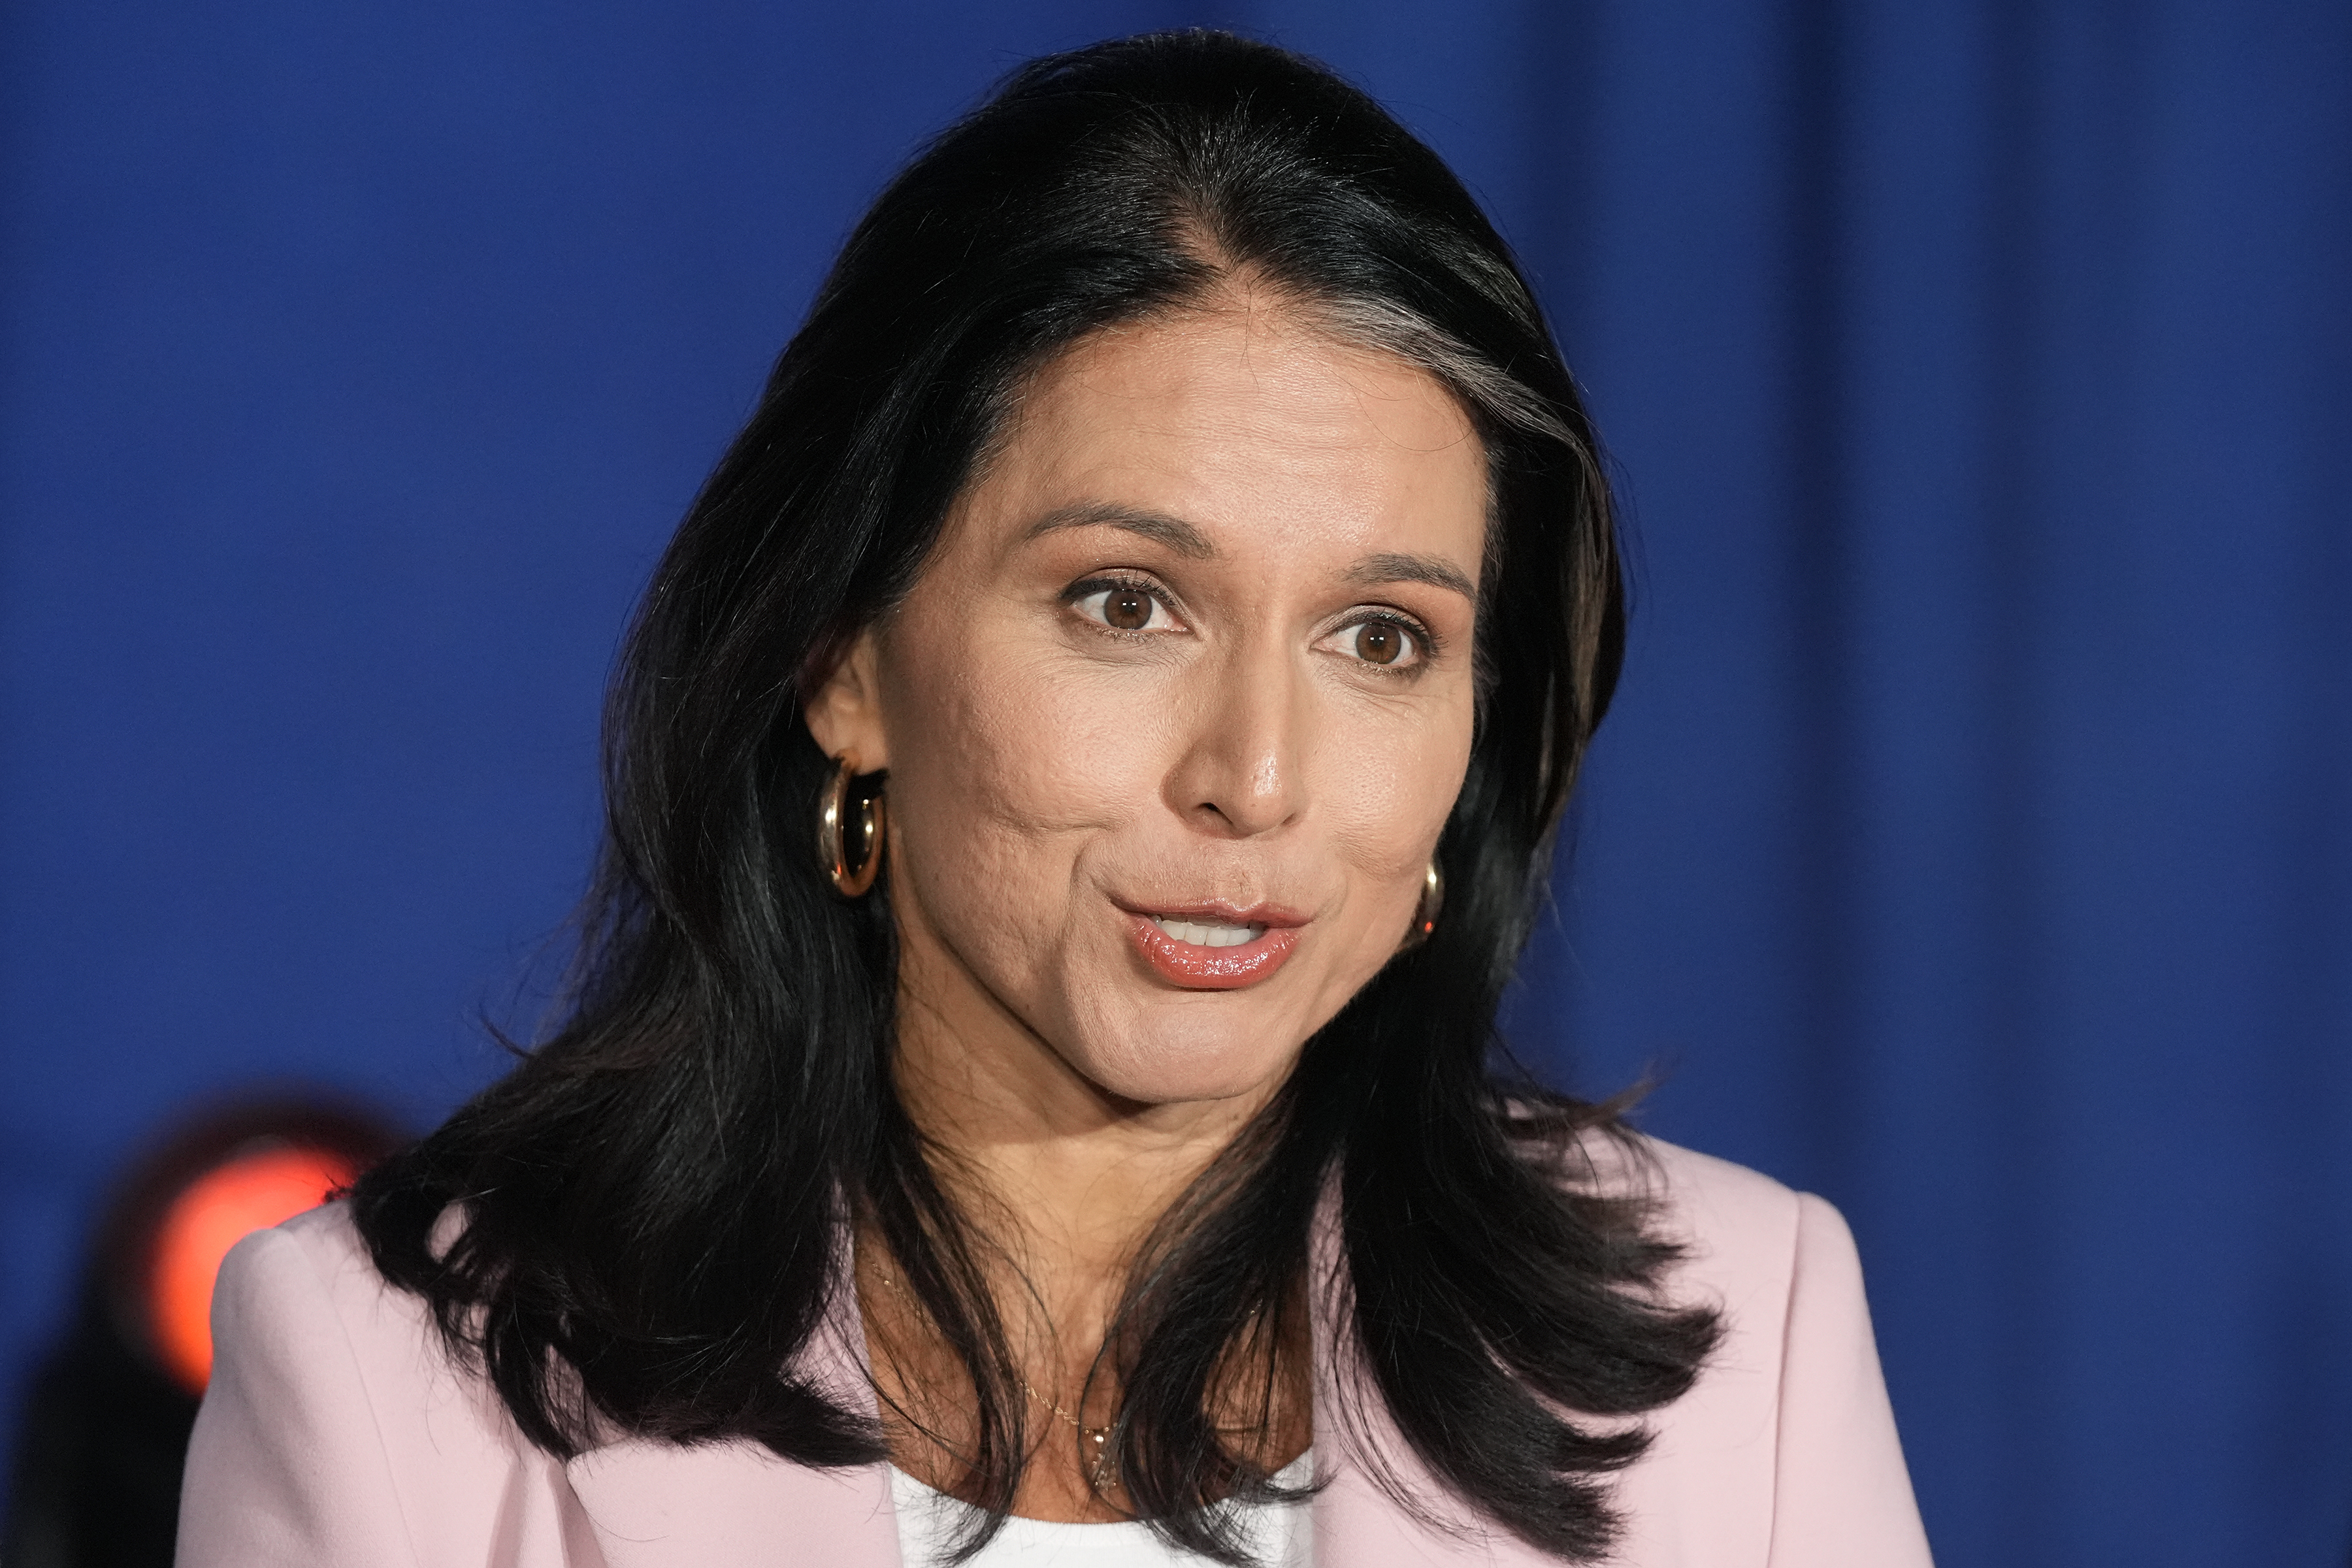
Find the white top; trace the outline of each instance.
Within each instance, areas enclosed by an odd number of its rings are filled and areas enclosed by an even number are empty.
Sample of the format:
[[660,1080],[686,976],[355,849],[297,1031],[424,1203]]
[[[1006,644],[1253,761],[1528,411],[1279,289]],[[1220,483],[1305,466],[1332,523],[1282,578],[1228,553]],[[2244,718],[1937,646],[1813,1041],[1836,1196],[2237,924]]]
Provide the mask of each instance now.
[[[1139,1522],[1076,1523],[1040,1521],[1013,1516],[966,1566],[974,1568],[1191,1568],[1212,1560],[1171,1547]],[[951,1541],[974,1509],[893,1467],[890,1479],[903,1568],[930,1568],[946,1563]],[[1252,1558],[1266,1568],[1311,1568],[1311,1510],[1303,1504],[1260,1504],[1242,1510],[1241,1527]],[[1312,1479],[1312,1452],[1303,1455],[1274,1478],[1283,1486],[1303,1488]]]

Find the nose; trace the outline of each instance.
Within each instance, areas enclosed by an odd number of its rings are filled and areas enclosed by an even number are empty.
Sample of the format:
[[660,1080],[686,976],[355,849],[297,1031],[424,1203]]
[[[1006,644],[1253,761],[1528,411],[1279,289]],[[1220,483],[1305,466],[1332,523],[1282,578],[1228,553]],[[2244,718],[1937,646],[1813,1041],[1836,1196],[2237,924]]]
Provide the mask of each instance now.
[[1193,672],[1197,686],[1188,696],[1190,731],[1167,783],[1171,806],[1198,829],[1223,837],[1247,837],[1272,832],[1296,818],[1306,805],[1302,767],[1312,706],[1299,689],[1300,676],[1278,647],[1237,647],[1228,658],[1208,661]]

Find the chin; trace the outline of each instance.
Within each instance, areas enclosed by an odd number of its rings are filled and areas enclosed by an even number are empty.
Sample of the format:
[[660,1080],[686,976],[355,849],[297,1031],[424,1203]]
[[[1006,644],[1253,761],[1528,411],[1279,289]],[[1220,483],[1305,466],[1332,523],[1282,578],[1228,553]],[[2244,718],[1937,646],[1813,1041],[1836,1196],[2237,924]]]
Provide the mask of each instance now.
[[[1211,1102],[1268,1093],[1286,1077],[1297,1060],[1302,1041],[1289,1040],[1287,1030],[1249,1028],[1238,1019],[1222,1027],[1202,1028],[1188,1020],[1173,1026],[1139,1019],[1116,1041],[1087,1042],[1066,1053],[1066,1059],[1100,1089],[1127,1101],[1148,1105]],[[1270,1050],[1269,1039],[1283,1042]]]

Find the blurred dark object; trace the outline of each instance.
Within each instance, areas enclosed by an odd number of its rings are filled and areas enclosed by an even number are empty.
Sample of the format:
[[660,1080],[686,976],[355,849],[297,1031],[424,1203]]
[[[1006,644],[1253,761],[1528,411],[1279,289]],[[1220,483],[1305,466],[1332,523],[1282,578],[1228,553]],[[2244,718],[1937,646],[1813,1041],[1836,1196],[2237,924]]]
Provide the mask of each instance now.
[[239,1237],[311,1208],[391,1150],[397,1137],[386,1123],[363,1111],[282,1100],[216,1110],[186,1126],[127,1173],[96,1234],[77,1306],[64,1338],[37,1373],[21,1415],[0,1568],[166,1568],[173,1562],[183,1458],[210,1365],[209,1298],[220,1260]]

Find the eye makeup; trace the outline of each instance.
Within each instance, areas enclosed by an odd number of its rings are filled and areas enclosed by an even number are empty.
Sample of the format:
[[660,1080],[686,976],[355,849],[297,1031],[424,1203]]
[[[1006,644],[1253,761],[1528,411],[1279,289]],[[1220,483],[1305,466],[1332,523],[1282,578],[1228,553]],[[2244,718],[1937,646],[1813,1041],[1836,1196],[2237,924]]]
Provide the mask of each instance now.
[[[1150,576],[1123,571],[1090,574],[1062,589],[1057,601],[1093,628],[1127,637],[1188,630],[1172,593]],[[1318,647],[1353,636],[1346,658],[1387,679],[1407,679],[1418,676],[1442,655],[1445,642],[1420,618],[1388,605],[1357,605],[1344,613],[1339,623],[1316,639]]]
[[[1172,597],[1160,585],[1139,576],[1106,573],[1087,577],[1065,589],[1060,596],[1065,606],[1079,611],[1089,625],[1100,629],[1130,636],[1184,629]],[[1163,626],[1152,623],[1162,613],[1171,624]]]

